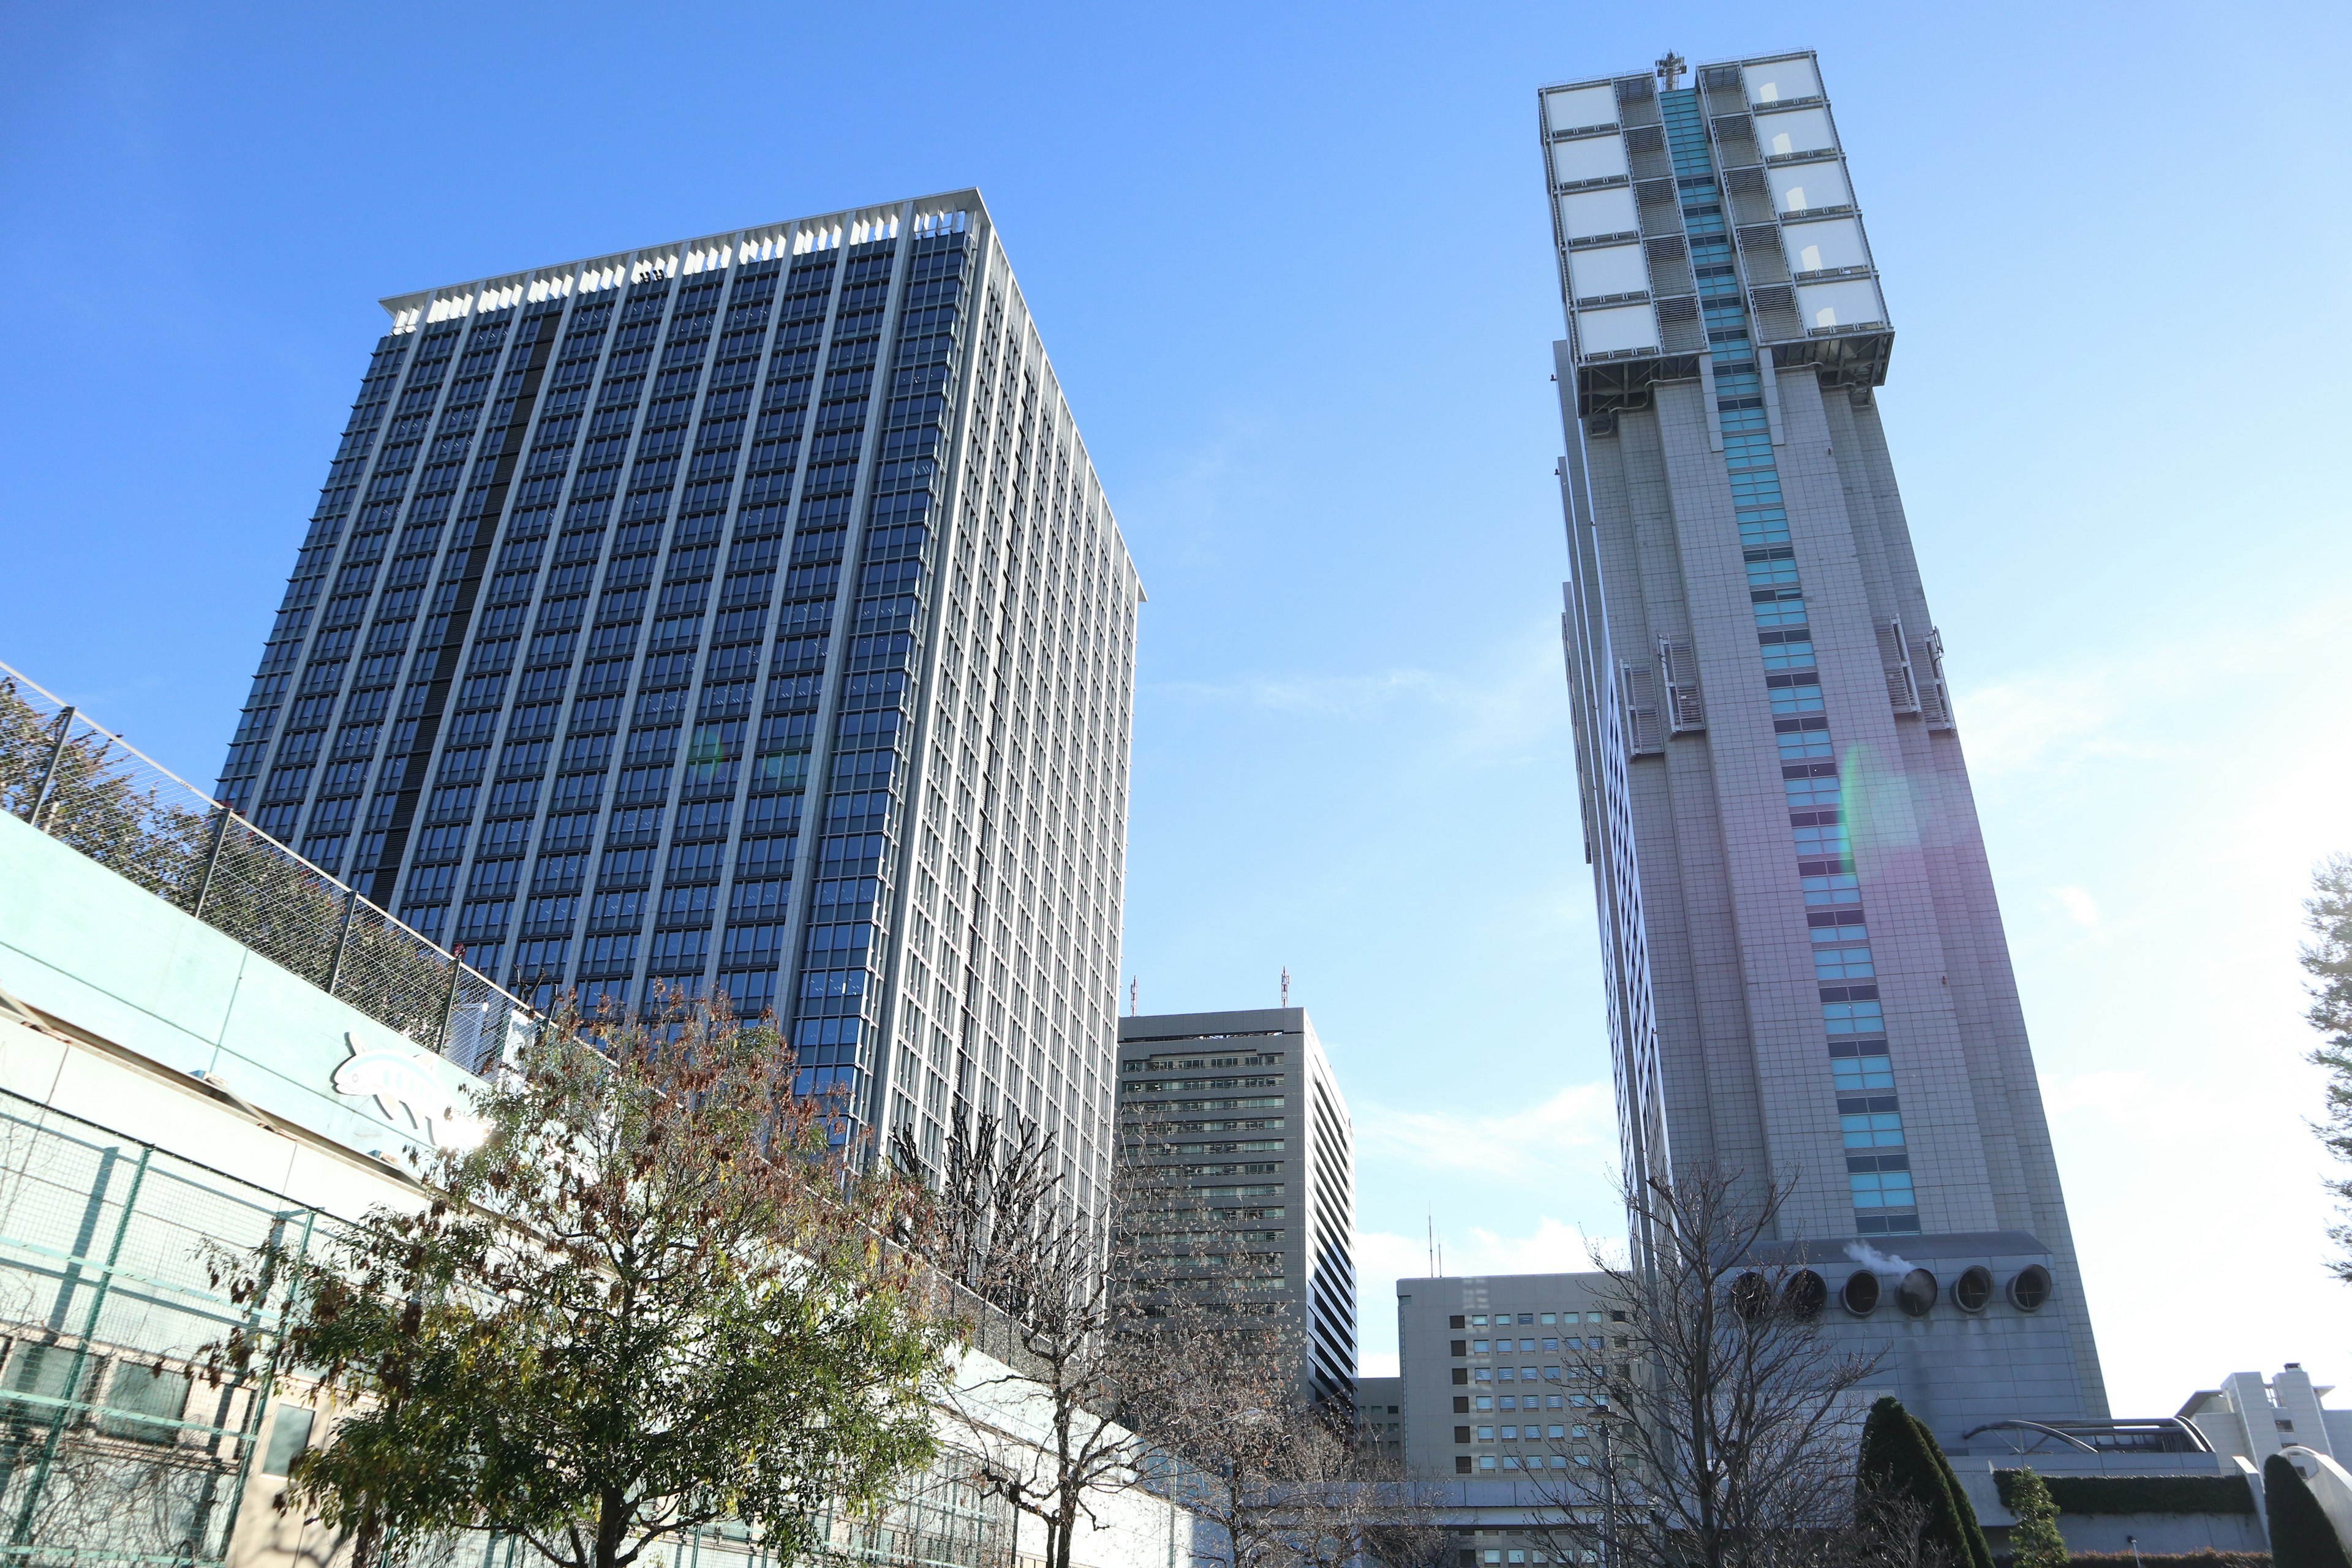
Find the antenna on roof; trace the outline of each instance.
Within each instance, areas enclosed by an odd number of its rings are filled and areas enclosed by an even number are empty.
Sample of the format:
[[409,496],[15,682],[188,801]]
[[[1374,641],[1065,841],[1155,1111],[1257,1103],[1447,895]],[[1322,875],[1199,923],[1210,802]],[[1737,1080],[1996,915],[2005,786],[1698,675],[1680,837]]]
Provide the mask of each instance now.
[[1137,1016],[1139,1002],[1139,978],[1130,978],[1130,1016]]
[[1655,62],[1654,71],[1664,89],[1670,91],[1675,89],[1687,63],[1684,58],[1670,50]]
[[1288,999],[1290,978],[1286,965],[1282,970],[1280,985],[1281,993],[1281,1006],[1286,1009],[1288,1005]]

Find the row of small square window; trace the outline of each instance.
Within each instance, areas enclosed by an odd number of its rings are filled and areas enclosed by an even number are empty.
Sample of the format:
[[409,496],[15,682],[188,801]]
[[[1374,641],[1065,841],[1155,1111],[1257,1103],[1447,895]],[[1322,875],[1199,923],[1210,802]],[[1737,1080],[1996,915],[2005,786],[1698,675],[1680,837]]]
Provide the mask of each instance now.
[[1592,1405],[1606,1407],[1606,1394],[1567,1394],[1554,1393],[1546,1395],[1529,1394],[1521,1395],[1484,1394],[1472,1396],[1455,1395],[1454,1406],[1456,1413],[1466,1413],[1474,1408],[1478,1412],[1550,1409]]
[[[1475,1465],[1476,1471],[1589,1468],[1592,1462],[1590,1455],[1531,1454],[1515,1454],[1475,1456]],[[1455,1460],[1456,1474],[1473,1474],[1474,1456],[1457,1455]],[[1537,1563],[1546,1561],[1544,1554],[1511,1552],[1509,1560],[1516,1563],[1529,1555]],[[1497,1552],[1490,1550],[1485,1553],[1485,1561],[1490,1563],[1502,1560]],[[1597,1561],[1597,1553],[1586,1552],[1582,1560],[1588,1563]],[[1565,1553],[1555,1560],[1564,1563],[1570,1560]]]
[[[1580,1321],[1600,1323],[1605,1321],[1601,1312],[1547,1311],[1543,1312],[1496,1313],[1492,1316],[1492,1326],[1496,1327],[1538,1323],[1544,1325],[1574,1324]],[[1489,1327],[1488,1314],[1456,1314],[1450,1317],[1449,1325],[1453,1329]],[[1607,1315],[1607,1321],[1624,1321],[1626,1317],[1622,1311],[1612,1310]]]
[[[1557,1352],[1564,1348],[1570,1350],[1588,1348],[1598,1350],[1605,1348],[1605,1337],[1595,1335],[1589,1339],[1546,1337],[1539,1339],[1532,1337],[1517,1339],[1517,1351],[1532,1353],[1539,1348],[1545,1352]],[[1486,1355],[1490,1353],[1509,1354],[1514,1352],[1514,1342],[1511,1339],[1454,1341],[1452,1353],[1457,1357],[1466,1354]],[[1466,1353],[1463,1347],[1466,1342],[1469,1348]]]
[[[1494,1426],[1455,1426],[1455,1442],[1464,1443],[1475,1440],[1478,1442],[1517,1442],[1522,1440],[1522,1427],[1512,1425],[1505,1425],[1498,1427]],[[1591,1436],[1590,1429],[1583,1425],[1548,1424],[1525,1426],[1525,1441],[1585,1440]]]
[[1538,1382],[1554,1383],[1600,1377],[1602,1372],[1599,1365],[1570,1365],[1547,1364],[1539,1368],[1536,1365],[1463,1368],[1453,1368],[1454,1384],[1479,1383]]

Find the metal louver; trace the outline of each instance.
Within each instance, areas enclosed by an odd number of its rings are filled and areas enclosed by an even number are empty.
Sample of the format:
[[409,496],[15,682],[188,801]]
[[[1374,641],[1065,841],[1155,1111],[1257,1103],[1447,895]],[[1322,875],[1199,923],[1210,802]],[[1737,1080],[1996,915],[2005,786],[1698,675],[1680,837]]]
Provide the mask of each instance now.
[[1623,725],[1629,756],[1657,754],[1664,749],[1653,670],[1626,661],[1620,666]]
[[1689,641],[1662,638],[1657,643],[1659,661],[1666,689],[1666,714],[1670,732],[1677,734],[1703,731],[1706,728],[1703,700],[1699,686],[1696,658]]
[[1932,627],[1924,639],[1914,639],[1908,644],[1911,667],[1925,673],[1925,679],[1919,682],[1920,708],[1930,728],[1951,729],[1954,724],[1942,664],[1942,647],[1939,631]]
[[1921,712],[1921,700],[1901,621],[1896,617],[1874,621],[1874,628],[1892,710],[1899,714]]

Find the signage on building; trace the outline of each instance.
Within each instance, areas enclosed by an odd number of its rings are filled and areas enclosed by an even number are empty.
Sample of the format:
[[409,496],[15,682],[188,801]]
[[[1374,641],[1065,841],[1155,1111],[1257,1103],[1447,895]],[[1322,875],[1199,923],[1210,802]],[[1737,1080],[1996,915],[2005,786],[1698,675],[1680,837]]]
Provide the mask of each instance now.
[[385,1121],[437,1147],[463,1150],[478,1147],[487,1134],[487,1124],[460,1109],[458,1092],[442,1084],[434,1071],[434,1058],[383,1047],[363,1045],[355,1033],[346,1033],[350,1054],[336,1068],[330,1082],[336,1092],[353,1099],[373,1098]]

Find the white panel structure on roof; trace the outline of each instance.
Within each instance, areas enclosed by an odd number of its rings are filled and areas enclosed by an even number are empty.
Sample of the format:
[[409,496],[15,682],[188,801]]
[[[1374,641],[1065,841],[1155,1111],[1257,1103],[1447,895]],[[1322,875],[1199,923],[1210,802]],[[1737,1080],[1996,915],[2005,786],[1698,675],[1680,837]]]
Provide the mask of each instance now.
[[1639,245],[1597,247],[1570,252],[1570,258],[1572,295],[1581,300],[1647,290],[1650,285],[1643,248]]
[[1818,107],[1779,113],[1759,113],[1755,122],[1759,143],[1767,157],[1787,156],[1802,153],[1834,150],[1838,144],[1827,110]]
[[1622,135],[1605,134],[1556,142],[1552,147],[1553,174],[1556,184],[1570,184],[1595,179],[1624,176],[1629,169]]
[[1559,199],[1563,235],[1570,240],[1639,232],[1639,222],[1634,197],[1630,188],[1620,186],[1567,194]]
[[1742,71],[1749,101],[1759,108],[1777,102],[1822,97],[1820,81],[1809,58],[1796,56],[1789,58],[1743,65]]
[[1644,303],[1580,311],[1576,314],[1579,351],[1586,357],[1631,350],[1655,349],[1659,342],[1654,313],[1650,304]]
[[1857,279],[1800,286],[1796,291],[1799,314],[1808,331],[1885,323],[1885,313],[1876,283],[1867,279]]
[[1613,88],[1606,83],[1593,86],[1557,89],[1544,94],[1548,132],[1555,133],[1618,123],[1619,116]]
[[1782,232],[1790,272],[1801,274],[1869,265],[1869,258],[1859,222],[1850,216],[1786,225]]
[[1853,205],[1841,163],[1833,160],[1818,163],[1776,166],[1768,171],[1777,213],[1791,215],[1826,208],[1841,208]]

